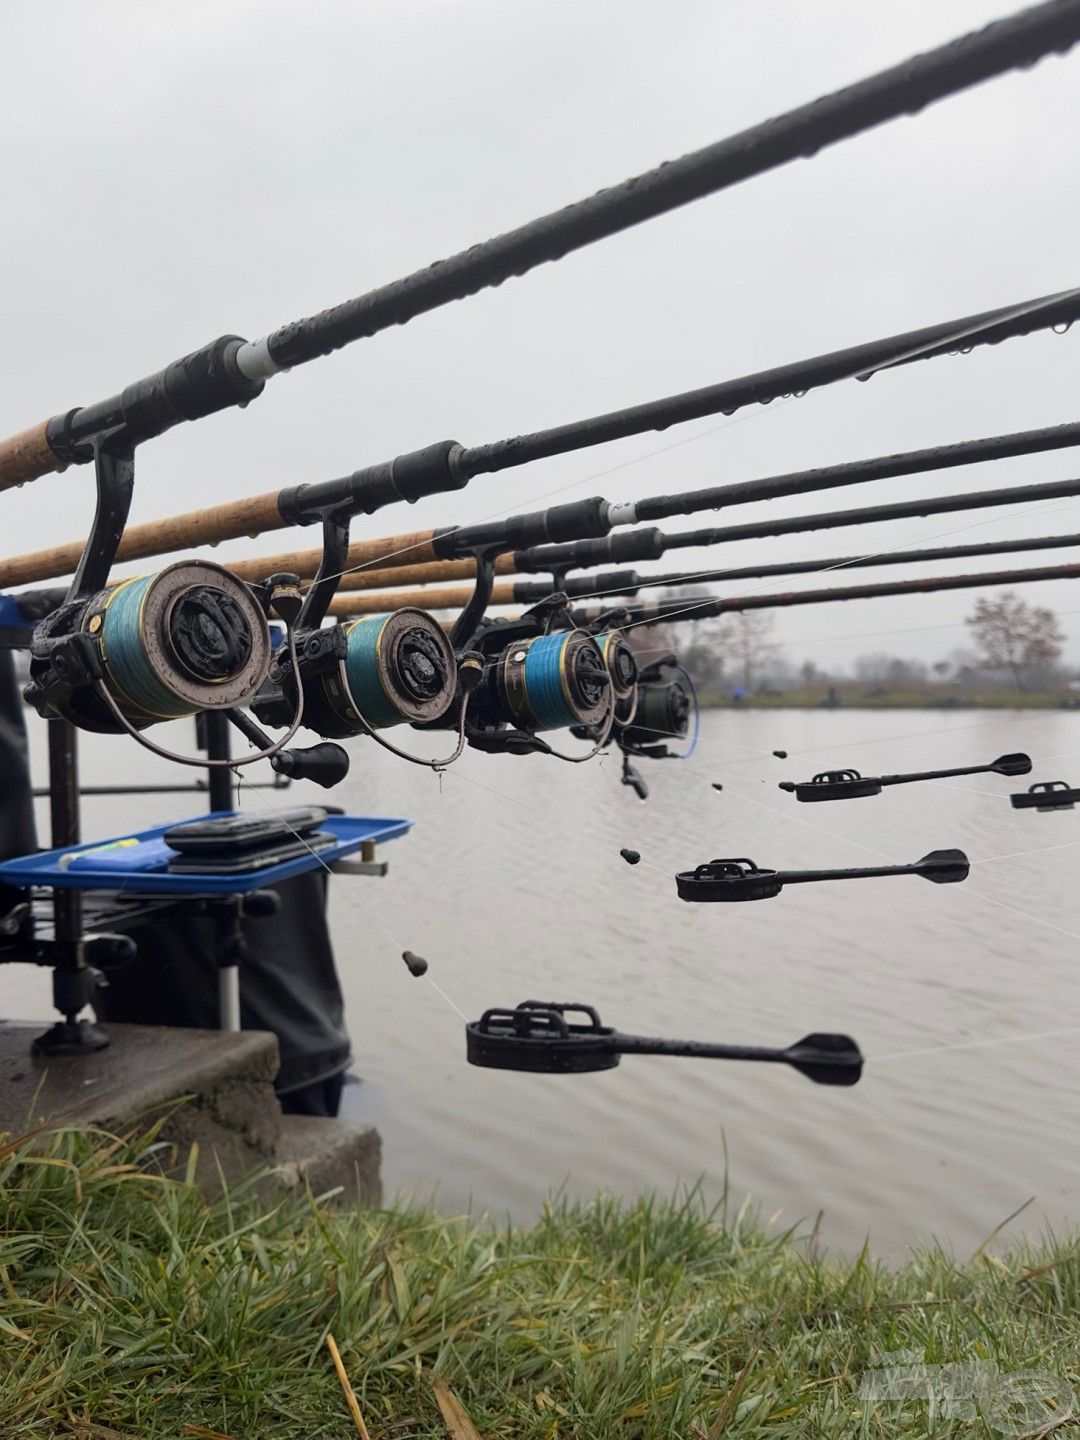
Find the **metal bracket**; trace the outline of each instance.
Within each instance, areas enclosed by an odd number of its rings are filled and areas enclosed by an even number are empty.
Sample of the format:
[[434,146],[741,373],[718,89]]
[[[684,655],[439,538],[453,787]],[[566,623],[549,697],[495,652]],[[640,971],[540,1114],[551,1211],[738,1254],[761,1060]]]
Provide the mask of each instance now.
[[381,879],[387,875],[389,867],[388,861],[376,861],[376,846],[374,841],[363,841],[360,861],[348,858],[334,862],[330,867],[332,873],[350,876],[363,876]]

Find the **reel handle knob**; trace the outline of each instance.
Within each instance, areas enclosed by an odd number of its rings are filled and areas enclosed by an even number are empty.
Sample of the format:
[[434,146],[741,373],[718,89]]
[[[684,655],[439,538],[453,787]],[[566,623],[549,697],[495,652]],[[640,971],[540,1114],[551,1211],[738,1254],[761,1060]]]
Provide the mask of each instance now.
[[304,601],[300,588],[299,575],[283,572],[270,575],[264,584],[268,595],[268,608],[287,625],[292,626],[299,617]]
[[245,918],[256,919],[268,918],[277,914],[281,907],[281,898],[274,890],[255,890],[243,895],[241,902],[241,912]]
[[461,655],[458,660],[457,672],[459,687],[467,695],[475,691],[483,678],[484,668],[484,658],[479,652],[469,651]]
[[307,779],[324,788],[331,788],[342,781],[347,776],[350,766],[349,756],[343,747],[333,742],[321,742],[310,747],[283,749],[271,758],[271,766],[276,772],[294,779]]

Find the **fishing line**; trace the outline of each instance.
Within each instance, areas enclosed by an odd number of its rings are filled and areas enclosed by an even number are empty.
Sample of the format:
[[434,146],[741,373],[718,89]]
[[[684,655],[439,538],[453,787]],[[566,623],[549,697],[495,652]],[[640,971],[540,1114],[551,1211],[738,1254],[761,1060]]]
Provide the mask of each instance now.
[[958,1043],[900,1052],[891,1052],[885,1055],[870,1057],[875,1065],[903,1058],[919,1057],[954,1051],[1023,1043],[1069,1035],[1080,1034],[1080,1027],[1069,1027],[1060,1029],[1038,1032],[1025,1032],[1018,1035],[998,1037],[984,1040]]
[[[326,872],[331,878],[334,873],[321,854],[297,831],[290,825],[281,812],[274,810],[265,796],[246,781],[245,777],[237,772],[236,777],[240,786],[257,794],[259,799],[272,816],[309,852]],[[423,976],[458,1016],[467,1023],[467,1017],[433,979],[428,971]],[[386,932],[394,948],[400,953],[404,953],[401,943],[380,911],[376,909],[373,913]]]

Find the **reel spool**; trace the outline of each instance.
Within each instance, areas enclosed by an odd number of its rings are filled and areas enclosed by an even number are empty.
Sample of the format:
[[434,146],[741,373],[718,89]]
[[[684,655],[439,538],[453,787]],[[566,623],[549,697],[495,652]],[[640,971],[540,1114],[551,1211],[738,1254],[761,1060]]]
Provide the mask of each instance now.
[[620,725],[628,725],[634,717],[638,704],[638,664],[632,648],[621,633],[609,630],[593,637],[602,655],[610,677],[615,707],[615,722]]
[[340,626],[345,638],[345,657],[332,669],[306,680],[304,690],[305,724],[325,737],[346,738],[406,723],[427,723],[439,720],[451,706],[456,694],[457,674],[454,652],[443,630],[424,610],[404,608],[390,613],[360,618]]
[[627,745],[644,749],[661,745],[668,739],[682,739],[688,734],[691,709],[691,697],[688,687],[680,678],[667,681],[650,681],[637,684],[635,710],[631,712],[633,723],[627,724],[620,737]]
[[266,678],[272,652],[266,618],[249,587],[216,563],[184,560],[152,575],[135,578],[58,609],[38,626],[31,652],[31,681],[25,697],[44,714],[58,714],[84,729],[115,733],[122,728],[92,687],[99,678],[131,726],[139,729],[206,710],[225,709],[246,703]]
[[502,713],[518,727],[531,732],[559,729],[577,725],[590,726],[600,725],[607,717],[613,686],[603,654],[594,638],[581,629],[538,636],[510,644],[494,662],[494,688]]

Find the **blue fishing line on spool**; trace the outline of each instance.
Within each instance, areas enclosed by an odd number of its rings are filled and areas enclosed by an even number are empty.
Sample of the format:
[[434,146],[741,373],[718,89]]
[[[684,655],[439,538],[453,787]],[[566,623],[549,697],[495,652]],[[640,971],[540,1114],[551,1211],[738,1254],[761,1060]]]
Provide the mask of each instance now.
[[109,687],[129,719],[172,719],[195,713],[197,707],[168,690],[155,675],[147,656],[143,638],[142,617],[146,597],[157,576],[138,577],[117,587],[109,596],[102,615],[101,646]]
[[345,626],[348,642],[345,666],[350,691],[362,716],[374,727],[386,727],[400,723],[403,717],[382,684],[379,660],[379,644],[382,633],[392,615],[385,613],[362,618]]
[[541,729],[558,729],[579,723],[579,717],[570,706],[563,685],[563,664],[567,646],[571,638],[572,632],[541,636],[530,643],[524,664],[525,691],[529,705]]

